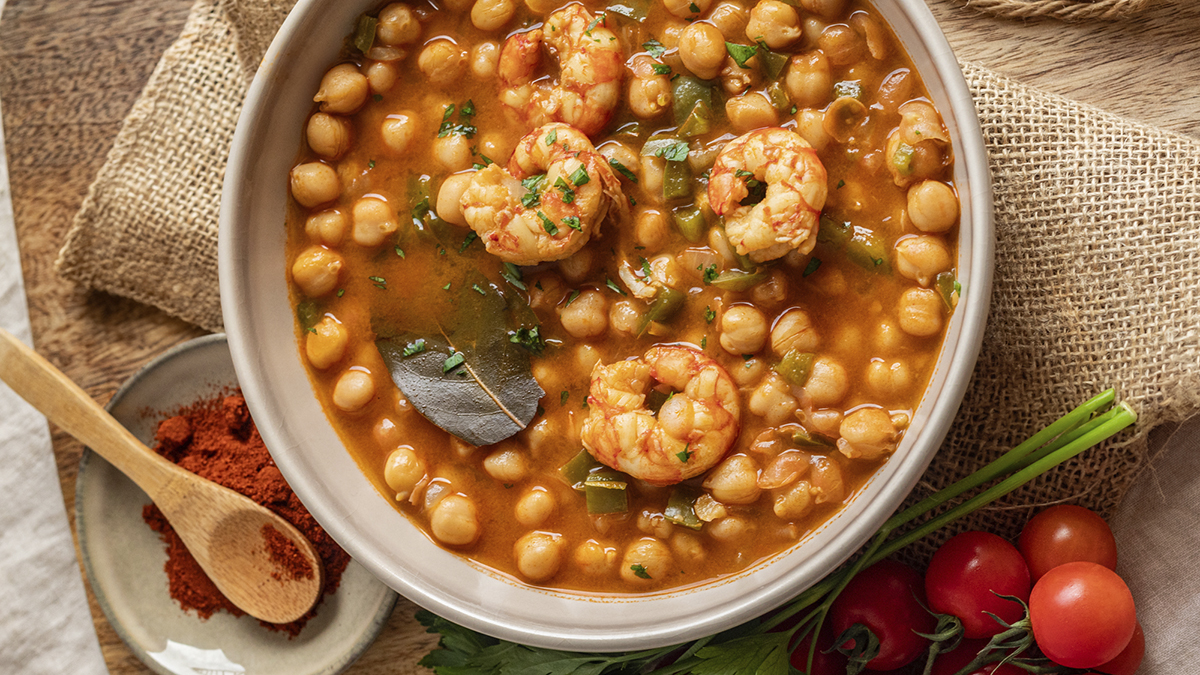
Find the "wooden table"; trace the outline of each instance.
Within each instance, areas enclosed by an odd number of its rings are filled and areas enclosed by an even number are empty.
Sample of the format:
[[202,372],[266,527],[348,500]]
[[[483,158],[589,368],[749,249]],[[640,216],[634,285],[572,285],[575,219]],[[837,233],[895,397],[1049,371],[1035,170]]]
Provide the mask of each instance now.
[[[104,401],[141,365],[171,346],[204,332],[157,310],[105,294],[87,291],[57,277],[52,266],[72,219],[109,150],[122,122],[163,51],[178,36],[191,0],[8,0],[0,24],[0,88],[14,211],[35,342],[37,349],[97,399]],[[1068,96],[1142,122],[1200,138],[1200,53],[1194,37],[1200,34],[1200,4],[1190,0],[1158,0],[1149,12],[1135,19],[1115,23],[1070,25],[1046,20],[1019,22],[995,20],[952,0],[928,0],[958,56],[1049,91]],[[415,663],[430,641],[411,621],[412,605],[402,602],[383,636],[352,669],[353,674],[417,672]],[[148,672],[109,626],[92,598],[92,611],[103,652],[113,675]],[[67,512],[74,513],[74,484],[81,446],[57,429],[52,437]]]

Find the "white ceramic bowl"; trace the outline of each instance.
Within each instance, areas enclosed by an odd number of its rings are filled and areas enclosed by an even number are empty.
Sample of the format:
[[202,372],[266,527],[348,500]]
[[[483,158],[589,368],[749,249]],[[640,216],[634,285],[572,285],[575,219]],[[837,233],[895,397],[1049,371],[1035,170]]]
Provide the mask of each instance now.
[[889,0],[878,5],[914,61],[951,134],[956,158],[954,178],[960,192],[962,211],[957,269],[963,290],[929,388],[899,449],[854,499],[822,527],[787,552],[721,582],[681,591],[608,599],[534,589],[491,572],[435,545],[377,492],[342,445],[315,398],[299,356],[286,284],[284,219],[288,177],[319,80],[337,56],[359,13],[378,5],[377,0],[299,0],[272,43],[251,86],[233,143],[224,185],[219,246],[221,292],[225,325],[239,380],[260,430],[282,472],[314,516],[352,556],[398,592],[437,614],[484,633],[526,644],[569,650],[604,651],[640,649],[687,640],[729,628],[777,606],[823,577],[862,545],[910,492],[937,450],[959,406],[979,351],[990,295],[993,242],[990,178],[975,109],[951,49],[922,0]]

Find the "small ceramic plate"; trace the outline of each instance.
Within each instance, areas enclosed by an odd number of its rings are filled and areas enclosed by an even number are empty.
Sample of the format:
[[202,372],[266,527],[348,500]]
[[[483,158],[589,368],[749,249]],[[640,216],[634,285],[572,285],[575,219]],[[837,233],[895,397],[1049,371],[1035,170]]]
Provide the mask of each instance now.
[[[266,629],[250,616],[235,618],[222,611],[205,620],[183,610],[168,594],[165,545],[142,519],[142,508],[151,501],[136,485],[99,456],[86,449],[81,460],[76,487],[76,521],[83,563],[92,589],[110,623],[134,653],[151,669],[163,675],[193,675],[197,673],[248,673],[256,675],[328,675],[342,671],[367,649],[386,623],[398,596],[354,561],[349,564],[335,593],[325,597],[316,615],[296,637]],[[225,335],[211,335],[179,345],[145,366],[121,387],[106,408],[142,442],[152,445],[158,421],[183,407],[238,386]]]

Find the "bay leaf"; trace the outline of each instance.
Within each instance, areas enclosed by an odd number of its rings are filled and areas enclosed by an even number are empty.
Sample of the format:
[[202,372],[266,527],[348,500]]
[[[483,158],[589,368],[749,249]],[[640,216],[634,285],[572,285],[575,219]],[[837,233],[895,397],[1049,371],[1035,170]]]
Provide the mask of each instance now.
[[512,317],[522,315],[520,297],[507,298],[501,290],[480,274],[474,274],[461,282],[451,311],[428,331],[401,331],[392,333],[376,325],[377,346],[394,382],[419,412],[434,424],[466,442],[477,446],[494,444],[525,429],[536,414],[543,391],[532,375],[528,351],[510,339]]

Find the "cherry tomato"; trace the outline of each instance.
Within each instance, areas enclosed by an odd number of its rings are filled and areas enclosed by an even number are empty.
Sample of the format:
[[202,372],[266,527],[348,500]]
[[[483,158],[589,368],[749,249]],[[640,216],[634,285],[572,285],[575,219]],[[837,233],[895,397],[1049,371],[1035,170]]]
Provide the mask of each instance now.
[[1093,668],[1115,659],[1130,642],[1136,628],[1135,605],[1127,585],[1116,573],[1101,565],[1090,562],[1070,562],[1051,569],[1035,585],[1030,596],[1030,614],[1034,636],[1043,653],[1056,663],[1073,668]]
[[[841,653],[831,649],[833,642],[833,635],[827,622],[822,628],[818,642],[818,648],[814,656],[812,672],[807,675],[846,675],[847,658]],[[804,637],[792,653],[790,659],[791,665],[803,673],[807,673],[807,660],[812,638],[812,633]]]
[[1139,667],[1144,657],[1145,651],[1145,636],[1140,622],[1135,622],[1135,631],[1129,643],[1119,655],[1106,663],[1098,666],[1094,669],[1107,675],[1133,675]]
[[910,663],[925,651],[929,641],[916,633],[931,633],[936,626],[936,619],[921,606],[925,602],[921,574],[903,564],[889,560],[884,560],[859,573],[846,587],[832,605],[830,615],[834,635],[839,636],[854,624],[862,624],[872,631],[880,641],[879,654],[865,665],[867,669],[879,671],[895,669]]
[[[988,641],[983,639],[964,639],[957,648],[949,652],[939,654],[935,660],[931,675],[954,675],[972,661],[977,654],[987,645]],[[1025,671],[1016,666],[1007,663],[997,668],[997,664],[993,663],[985,665],[968,675],[1025,675]]]
[[1099,564],[1111,570],[1115,570],[1117,559],[1117,550],[1114,536],[1106,522],[1094,511],[1075,505],[1057,505],[1036,514],[1025,526],[1018,540],[1018,547],[1028,563],[1032,577],[1035,582],[1051,569],[1065,563],[1079,561],[1087,561]]
[[934,553],[927,570],[924,583],[929,605],[935,612],[957,616],[963,623],[966,638],[991,637],[1005,628],[986,612],[991,612],[1010,624],[1024,617],[1024,609],[1019,603],[998,597],[996,593],[1017,597],[1024,601],[1028,600],[1031,586],[1030,575],[1026,562],[1016,547],[997,535],[979,531],[968,531],[951,538]]

